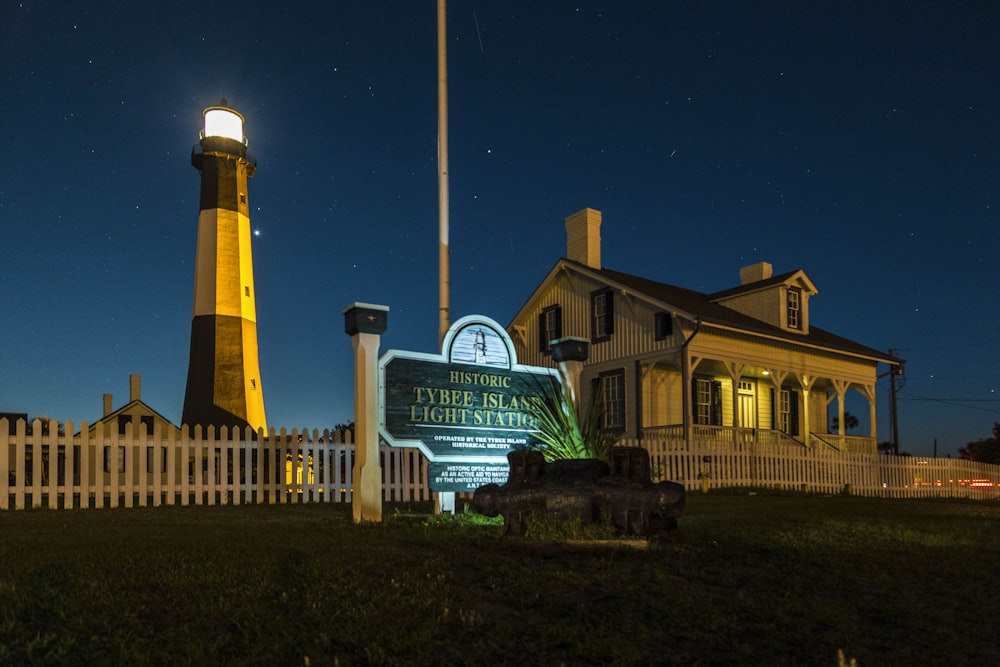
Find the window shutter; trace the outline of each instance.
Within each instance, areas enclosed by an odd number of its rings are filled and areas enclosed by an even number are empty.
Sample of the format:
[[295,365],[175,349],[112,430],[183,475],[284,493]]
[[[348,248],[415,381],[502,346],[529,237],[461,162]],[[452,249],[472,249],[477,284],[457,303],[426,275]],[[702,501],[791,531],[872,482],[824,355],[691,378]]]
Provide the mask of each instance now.
[[614,333],[614,293],[609,289],[607,292],[607,300],[606,321],[605,326],[606,332],[609,336]]
[[722,426],[722,386],[720,381],[712,381],[711,386],[711,425]]
[[789,418],[791,431],[790,435],[795,436],[799,436],[799,392],[789,390],[790,398],[790,414]]
[[546,335],[545,320],[545,313],[543,310],[538,317],[538,330],[539,352],[543,353],[547,351],[547,342],[545,339]]
[[770,394],[771,416],[771,430],[779,430],[779,420],[778,422],[780,406],[776,400],[777,396],[773,387],[769,389]]

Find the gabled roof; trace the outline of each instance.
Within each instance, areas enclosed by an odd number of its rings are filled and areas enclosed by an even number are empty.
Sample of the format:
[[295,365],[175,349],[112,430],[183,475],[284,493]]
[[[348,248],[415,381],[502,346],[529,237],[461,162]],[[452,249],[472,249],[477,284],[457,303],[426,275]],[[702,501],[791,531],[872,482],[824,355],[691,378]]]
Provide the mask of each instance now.
[[706,295],[710,300],[717,301],[739,295],[757,291],[778,285],[784,284],[795,278],[807,288],[810,293],[815,294],[819,291],[801,268],[775,276]]
[[158,418],[171,425],[176,427],[173,423],[141,400],[137,399],[129,402],[93,423],[93,424],[110,422],[117,419],[120,414],[129,414],[133,408],[141,406],[150,413],[150,415]]
[[595,269],[584,264],[563,258],[559,260],[515,317],[514,321],[520,318],[528,305],[537,297],[544,286],[553,280],[562,270],[570,270],[589,276],[596,281],[620,288],[631,294],[659,304],[665,309],[674,311],[683,316],[698,320],[702,323],[740,331],[744,331],[794,343],[866,357],[882,362],[897,364],[901,360],[889,354],[836,335],[811,325],[807,334],[787,332],[777,327],[724,306],[716,302],[720,295],[731,295],[746,287],[760,288],[763,283],[778,284],[793,276],[797,271],[787,273],[732,290],[707,294],[604,268]]
[[88,429],[92,429],[102,424],[108,424],[117,423],[118,417],[122,415],[130,415],[135,408],[140,407],[147,411],[148,415],[162,421],[179,433],[181,429],[140,399],[133,400],[95,421],[89,424]]

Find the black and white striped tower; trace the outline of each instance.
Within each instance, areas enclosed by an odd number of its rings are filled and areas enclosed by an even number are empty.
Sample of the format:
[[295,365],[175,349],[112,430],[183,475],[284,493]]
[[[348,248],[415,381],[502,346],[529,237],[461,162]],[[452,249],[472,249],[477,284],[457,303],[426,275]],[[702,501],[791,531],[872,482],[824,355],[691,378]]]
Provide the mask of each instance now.
[[243,129],[244,118],[223,99],[218,106],[209,107],[203,111],[204,122],[199,144],[192,151],[191,163],[201,174],[201,184],[190,353],[182,422],[189,425],[267,428],[259,365],[255,298],[247,185],[256,168],[256,161],[248,152]]

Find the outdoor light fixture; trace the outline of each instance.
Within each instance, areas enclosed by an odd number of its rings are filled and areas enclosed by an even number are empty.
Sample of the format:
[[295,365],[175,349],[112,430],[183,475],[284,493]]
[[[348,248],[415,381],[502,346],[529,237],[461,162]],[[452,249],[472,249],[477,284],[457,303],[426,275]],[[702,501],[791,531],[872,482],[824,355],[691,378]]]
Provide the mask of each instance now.
[[221,106],[208,107],[204,112],[204,128],[202,132],[202,138],[219,137],[233,139],[245,145],[246,142],[243,132],[244,117],[234,110],[225,106],[226,101],[222,99]]

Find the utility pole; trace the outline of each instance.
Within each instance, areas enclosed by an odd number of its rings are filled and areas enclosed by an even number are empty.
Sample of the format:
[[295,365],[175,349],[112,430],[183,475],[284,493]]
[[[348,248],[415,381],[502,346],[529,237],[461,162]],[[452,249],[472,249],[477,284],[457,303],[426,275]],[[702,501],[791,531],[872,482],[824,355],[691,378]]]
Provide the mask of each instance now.
[[[894,455],[899,455],[898,411],[897,406],[897,392],[902,386],[897,387],[897,376],[901,377],[903,372],[902,364],[892,366],[889,372],[889,395],[890,411],[891,441]],[[891,356],[895,356],[895,350],[891,348],[888,351]]]

